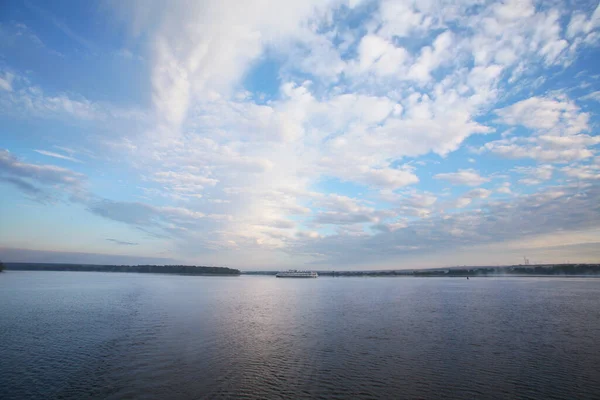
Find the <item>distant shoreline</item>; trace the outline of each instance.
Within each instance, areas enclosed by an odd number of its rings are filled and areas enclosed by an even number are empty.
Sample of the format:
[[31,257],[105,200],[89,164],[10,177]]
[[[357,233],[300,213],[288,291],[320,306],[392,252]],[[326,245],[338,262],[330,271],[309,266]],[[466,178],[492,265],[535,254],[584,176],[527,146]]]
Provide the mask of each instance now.
[[[359,274],[343,275],[321,275],[319,272],[319,278],[396,278],[400,279],[407,278],[438,278],[461,279],[465,279],[465,276],[447,275],[429,275],[425,276],[408,274],[388,275]],[[469,276],[470,279],[481,278],[542,278],[540,277],[549,278],[600,278],[600,274],[572,274],[568,275],[550,274],[541,275],[527,274],[491,274],[487,275]],[[246,273],[242,272],[239,276],[275,276],[274,274],[258,273]]]
[[185,265],[100,265],[75,264],[51,263],[12,263],[8,262],[4,264],[6,271],[43,271],[66,272],[111,272],[134,273],[151,273],[180,275],[197,276],[238,276],[241,274],[240,270],[223,267],[191,266]]
[[[469,277],[494,277],[549,276],[600,277],[600,264],[548,264],[546,265],[515,265],[491,267],[492,266],[468,267],[457,267],[415,270],[411,269],[393,270],[363,271],[348,271],[316,270],[320,276],[339,277],[460,277],[464,278]],[[242,271],[241,275],[275,275],[277,271]]]
[[[322,277],[446,277],[450,278],[501,277],[586,277],[591,278],[600,277],[600,264],[549,264],[547,265],[528,265],[464,267],[456,267],[418,270],[406,269],[398,270],[354,271],[314,270]],[[279,271],[245,271],[224,267],[177,265],[100,265],[53,263],[20,263],[4,262],[5,271],[61,271],[86,272],[155,273],[194,276],[237,276],[244,275],[273,276]]]

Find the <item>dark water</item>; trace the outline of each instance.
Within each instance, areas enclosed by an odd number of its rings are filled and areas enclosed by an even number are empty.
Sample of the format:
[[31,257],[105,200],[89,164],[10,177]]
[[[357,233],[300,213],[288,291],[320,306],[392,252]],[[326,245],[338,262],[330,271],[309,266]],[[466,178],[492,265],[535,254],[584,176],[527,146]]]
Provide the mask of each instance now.
[[481,278],[477,279],[411,278],[321,278],[314,280],[284,280],[271,277],[194,277],[136,274],[68,272],[7,272],[0,275],[0,399],[58,398],[69,399],[98,398],[193,399],[210,398],[442,398],[599,399],[600,391],[600,279],[554,278]]

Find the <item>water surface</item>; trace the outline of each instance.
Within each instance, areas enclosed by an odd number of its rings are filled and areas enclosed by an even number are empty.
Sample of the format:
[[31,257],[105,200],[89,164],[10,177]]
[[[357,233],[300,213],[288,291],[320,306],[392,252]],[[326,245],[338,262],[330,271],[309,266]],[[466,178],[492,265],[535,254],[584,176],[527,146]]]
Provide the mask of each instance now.
[[23,399],[140,398],[144,399],[289,398],[451,398],[591,399],[600,397],[600,279],[560,278],[322,278],[309,280],[279,279],[270,276],[210,277],[112,273],[8,271],[0,275],[0,392],[2,399]]

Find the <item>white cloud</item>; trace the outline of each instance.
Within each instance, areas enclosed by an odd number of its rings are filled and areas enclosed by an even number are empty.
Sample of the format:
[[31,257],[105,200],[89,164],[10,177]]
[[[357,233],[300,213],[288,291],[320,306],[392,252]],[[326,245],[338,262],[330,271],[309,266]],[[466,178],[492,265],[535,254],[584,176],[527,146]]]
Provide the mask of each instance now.
[[477,188],[470,191],[464,194],[455,200],[452,205],[452,208],[463,208],[471,204],[474,200],[481,199],[485,199],[489,197],[493,191],[481,188]]
[[[136,184],[144,201],[114,201],[89,194],[83,203],[95,214],[173,239],[177,252],[191,258],[222,251],[227,260],[290,261],[285,254],[298,255],[303,262],[330,256],[338,262],[358,253],[400,255],[410,252],[486,242],[531,230],[512,214],[528,219],[529,204],[570,207],[564,196],[575,196],[569,187],[530,196],[519,195],[524,185],[547,183],[553,178],[594,186],[598,171],[593,160],[600,140],[594,129],[595,109],[568,98],[573,90],[543,91],[570,74],[580,51],[592,51],[597,35],[599,11],[520,0],[494,2],[382,1],[356,8],[356,1],[182,1],[171,4],[157,1],[111,3],[132,33],[126,48],[150,50],[144,57],[149,67],[147,109],[121,109],[93,99],[93,90],[82,96],[71,92],[51,90],[29,81],[37,75],[0,72],[0,114],[10,117],[56,119],[63,123],[101,127],[108,134],[99,136],[115,161],[127,160],[143,181]],[[75,178],[74,185],[37,177],[35,167],[17,167],[24,162],[13,158],[1,179],[33,195],[55,184],[76,191],[86,180],[71,170],[54,170],[57,179]],[[433,162],[463,167],[460,150],[468,139],[480,144],[476,152],[518,160],[526,157],[541,162],[537,167],[515,168],[486,160],[486,177],[471,168],[434,175]],[[263,87],[249,81],[264,63],[278,69]],[[523,175],[492,189],[473,188],[506,176],[508,171]],[[73,161],[79,160],[71,152],[36,151],[42,155]],[[443,181],[472,188],[456,198]],[[507,126],[500,139],[485,143],[497,124]],[[433,193],[422,191],[432,173],[439,184]],[[586,225],[572,214],[560,221],[565,224]],[[351,197],[332,195],[338,187],[353,193]],[[597,91],[575,100],[594,100]],[[119,47],[112,54],[131,57]],[[62,32],[89,49],[66,29]],[[594,187],[585,186],[586,193],[595,197]],[[580,198],[569,201],[590,205]],[[47,175],[54,167],[42,166]]]
[[405,62],[409,59],[409,54],[404,48],[395,46],[394,44],[379,36],[371,34],[363,36],[358,47],[358,55],[359,61],[355,68],[360,72],[370,71],[381,76],[387,76],[397,74],[405,68]]
[[510,106],[496,111],[503,123],[510,125],[521,125],[532,130],[532,135],[528,137],[514,136],[486,143],[480,150],[492,152],[508,158],[531,158],[544,162],[567,162],[579,159],[589,158],[594,154],[590,147],[600,143],[600,138],[596,136],[591,136],[586,133],[590,130],[589,123],[589,114],[581,111],[575,103],[562,94],[554,97],[532,97],[518,102]]
[[508,107],[495,111],[500,117],[502,122],[509,125],[522,125],[528,128],[536,130],[552,131],[557,128],[562,129],[564,134],[569,134],[573,135],[588,130],[588,114],[580,112],[578,107],[571,101],[563,97],[553,98],[532,97],[516,103]]
[[390,0],[383,0],[379,6],[378,14],[376,18],[377,22],[381,25],[380,32],[384,37],[391,38],[395,36],[400,37],[406,37],[411,35],[415,31],[420,32],[427,31],[433,23],[432,16],[428,11],[432,4],[403,2]]
[[4,73],[0,75],[0,89],[3,90],[10,92],[14,89],[12,87],[12,83],[14,76],[14,75],[8,72],[4,72]]
[[569,165],[561,168],[561,172],[562,172],[569,177],[578,179],[579,180],[593,180],[600,179],[600,161],[597,156],[595,163],[591,163],[586,165],[577,165],[579,164]]
[[465,196],[470,198],[473,199],[484,199],[488,197],[489,197],[492,192],[489,190],[481,188],[477,188],[470,191],[465,194]]
[[425,83],[431,80],[431,73],[443,64],[447,62],[451,59],[451,54],[450,49],[453,43],[453,36],[451,32],[445,31],[435,38],[432,47],[428,46],[422,49],[418,58],[408,71],[408,76],[416,81]]
[[[210,98],[229,91],[242,77],[249,65],[260,56],[265,46],[296,36],[302,36],[305,21],[317,13],[328,8],[332,2],[298,1],[282,3],[264,0],[258,0],[253,2],[219,1],[198,2],[184,1],[168,5],[157,2],[150,8],[147,4],[135,3],[120,5],[119,10],[125,18],[133,20],[133,27],[137,32],[150,31],[153,37],[152,98],[157,114],[163,116],[164,132],[175,133],[183,122],[193,101],[199,98]],[[160,24],[155,24],[156,19],[161,20]]]
[[44,150],[40,150],[36,149],[34,151],[40,154],[55,158],[62,159],[78,163],[79,163],[83,162],[71,156],[68,156],[54,152],[52,152]]
[[510,189],[511,184],[510,182],[506,182],[494,190],[498,193],[505,194],[512,194],[511,187]]
[[26,76],[4,72],[5,77],[8,76],[10,86],[5,87],[5,91],[0,91],[0,115],[15,116],[25,119],[34,118],[61,119],[70,123],[75,121],[102,122],[106,125],[114,126],[119,121],[122,129],[124,121],[133,121],[137,123],[147,122],[149,118],[146,112],[136,108],[129,109],[116,107],[110,104],[92,101],[82,96],[62,92],[50,94],[45,92],[41,87],[32,84]]
[[553,165],[540,165],[533,167],[516,167],[512,170],[525,176],[525,178],[520,179],[519,183],[530,186],[534,185],[538,185],[552,178],[554,169]]
[[312,203],[317,209],[313,221],[316,224],[331,225],[346,225],[359,224],[369,222],[379,222],[381,218],[389,217],[393,214],[384,210],[379,210],[363,205],[361,200],[334,194],[325,195],[315,194],[315,198]]
[[199,167],[188,167],[186,171],[174,172],[176,171],[163,171],[157,172],[149,179],[155,182],[162,184],[162,189],[170,193],[170,195],[176,198],[184,198],[189,197],[201,198],[202,196],[201,192],[208,186],[210,187],[215,186],[219,180],[205,176]]
[[595,153],[587,147],[600,142],[600,138],[595,136],[580,135],[562,137],[556,136],[525,138],[517,137],[489,142],[482,147],[481,151],[490,151],[501,156],[514,159],[523,158],[531,158],[543,162],[562,163],[584,159],[592,157]]
[[[393,190],[418,183],[418,170],[397,164],[397,160],[433,152],[445,156],[457,149],[470,135],[489,133],[492,129],[475,120],[497,99],[499,83],[507,67],[525,58],[532,60],[536,54],[547,61],[557,58],[559,53],[553,31],[556,21],[550,13],[537,14],[526,4],[517,2],[491,8],[470,17],[468,23],[475,27],[493,27],[484,18],[493,18],[500,32],[517,32],[502,38],[502,61],[478,59],[476,67],[468,67],[467,55],[497,41],[497,34],[488,32],[485,42],[477,41],[485,30],[478,30],[475,37],[458,36],[449,26],[450,21],[463,23],[469,4],[438,10],[433,5],[384,2],[373,16],[373,23],[362,38],[357,32],[344,32],[344,43],[357,45],[356,58],[342,60],[334,44],[336,28],[325,9],[332,5],[293,4],[279,16],[279,6],[256,8],[274,10],[263,15],[249,9],[244,20],[228,15],[228,4],[218,4],[205,15],[206,4],[165,10],[160,18],[164,23],[158,30],[148,29],[148,21],[135,9],[134,25],[154,38],[153,84],[154,106],[163,119],[165,141],[160,139],[160,147],[144,146],[136,152],[155,155],[146,162],[152,166],[153,175],[175,171],[174,166],[195,167],[201,169],[187,174],[218,180],[217,185],[189,184],[192,177],[181,175],[170,182],[158,182],[171,191],[194,193],[214,205],[245,217],[235,223],[246,239],[262,236],[258,228],[263,222],[280,220],[287,213],[267,194],[291,182],[305,192],[311,183],[325,177],[379,189]],[[290,57],[287,68],[297,60],[300,70],[311,73],[313,81],[307,83],[287,75],[281,87],[281,98],[257,105],[251,95],[235,96],[240,79],[265,48]],[[417,31],[425,38],[422,48],[408,51],[394,37],[405,37]],[[467,170],[454,177],[456,182],[477,186],[489,180]],[[285,210],[305,210],[305,198],[301,195],[286,200]],[[421,216],[430,215],[429,207],[402,205],[400,212]],[[195,23],[211,16],[232,28],[223,33],[219,27]],[[418,92],[406,83],[412,79],[429,89]],[[346,85],[335,80],[342,71],[351,79]],[[522,44],[531,38],[536,40],[531,50]],[[536,22],[547,22],[539,32],[533,29]],[[169,132],[182,131],[174,140]],[[244,49],[234,55],[229,49]],[[333,82],[337,82],[333,89],[325,88]],[[253,190],[232,190],[253,186]]]
[[435,179],[445,180],[449,182],[454,185],[478,186],[489,181],[491,179],[484,177],[480,176],[478,172],[472,169],[468,169],[466,170],[459,170],[458,172],[448,173],[441,173],[434,176]]
[[383,265],[387,259],[392,263],[400,256],[404,259],[415,252],[421,257],[434,249],[441,251],[455,249],[450,253],[455,254],[457,248],[463,249],[467,246],[472,246],[473,251],[487,244],[536,238],[544,238],[545,245],[549,245],[548,239],[555,237],[547,233],[560,231],[569,232],[572,239],[576,237],[571,233],[591,229],[597,229],[599,221],[598,213],[594,209],[600,195],[597,187],[578,188],[574,185],[560,188],[552,188],[508,201],[497,202],[488,206],[485,210],[479,209],[464,211],[443,217],[412,222],[405,227],[394,230],[379,229],[381,233],[374,236],[350,236],[341,234],[318,239],[303,238],[289,250],[294,254],[313,254],[324,263],[346,263],[346,265],[363,265],[375,262]]
[[592,15],[588,18],[585,13],[580,12],[576,12],[572,14],[571,19],[568,25],[567,34],[568,38],[572,39],[580,35],[587,35],[593,30],[600,26],[600,4],[598,4],[595,10]]
[[600,102],[600,91],[595,91],[579,98],[581,100],[593,100],[599,102]]

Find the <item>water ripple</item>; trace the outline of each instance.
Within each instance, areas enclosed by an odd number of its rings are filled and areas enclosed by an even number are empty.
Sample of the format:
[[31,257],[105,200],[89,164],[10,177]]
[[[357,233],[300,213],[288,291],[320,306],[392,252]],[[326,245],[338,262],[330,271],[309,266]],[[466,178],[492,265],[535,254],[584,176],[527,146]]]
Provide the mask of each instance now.
[[600,332],[600,281],[557,279],[475,279],[468,281],[445,279],[322,279],[307,281],[285,281],[264,277],[217,278],[122,274],[41,272],[8,272],[0,276],[0,391],[3,399],[79,399],[83,398],[190,399],[264,398],[369,399],[385,398],[504,399],[594,399],[600,392],[600,352],[594,351]]

